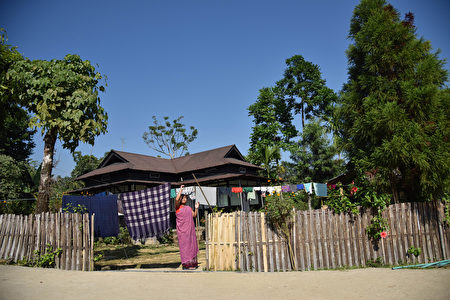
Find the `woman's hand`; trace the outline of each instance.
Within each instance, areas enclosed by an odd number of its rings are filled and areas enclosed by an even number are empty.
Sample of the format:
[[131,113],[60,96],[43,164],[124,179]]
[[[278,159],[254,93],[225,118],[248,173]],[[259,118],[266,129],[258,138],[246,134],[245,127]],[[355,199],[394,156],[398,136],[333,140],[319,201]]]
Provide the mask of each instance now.
[[196,202],[195,205],[195,209],[198,209],[199,207],[199,202]]

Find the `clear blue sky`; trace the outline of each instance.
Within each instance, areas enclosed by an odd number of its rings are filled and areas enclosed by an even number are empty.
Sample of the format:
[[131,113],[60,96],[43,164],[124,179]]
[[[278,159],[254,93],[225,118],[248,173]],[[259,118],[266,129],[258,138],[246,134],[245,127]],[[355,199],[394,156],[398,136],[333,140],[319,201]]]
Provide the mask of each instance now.
[[[284,60],[298,53],[307,60],[319,65],[329,87],[338,92],[347,78],[347,59],[344,53],[350,42],[347,38],[350,20],[354,7],[360,2],[355,0],[249,1],[184,0],[162,1],[32,1],[17,0],[0,2],[0,27],[6,28],[10,44],[18,46],[18,51],[30,59],[61,59],[68,53],[78,54],[84,59],[99,65],[99,71],[108,76],[108,88],[102,96],[101,104],[109,114],[108,133],[97,138],[95,146],[81,144],[77,150],[99,157],[111,149],[157,156],[144,142],[142,136],[151,123],[151,115],[175,117],[183,115],[185,124],[194,126],[200,131],[197,140],[192,143],[189,150],[194,153],[235,143],[243,154],[247,154],[252,124],[246,108],[256,101],[259,89],[272,85],[281,78],[285,66]],[[441,58],[449,59],[450,1],[424,0],[397,0],[389,2],[403,15],[409,11],[414,12],[418,35],[432,42],[433,49],[442,49]],[[73,156],[58,143],[55,158],[60,160],[53,174],[68,176],[74,167]],[[32,159],[41,162],[43,145],[41,134],[35,134],[36,147]]]

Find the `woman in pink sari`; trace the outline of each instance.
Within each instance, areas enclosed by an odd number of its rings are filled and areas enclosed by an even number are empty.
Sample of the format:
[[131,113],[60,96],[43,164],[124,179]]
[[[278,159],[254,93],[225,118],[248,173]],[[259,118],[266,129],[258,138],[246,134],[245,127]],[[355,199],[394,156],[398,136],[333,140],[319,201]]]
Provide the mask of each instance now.
[[198,266],[197,258],[198,248],[194,222],[193,218],[197,216],[199,204],[198,201],[195,205],[195,212],[188,206],[186,204],[188,197],[187,195],[182,195],[184,185],[181,185],[180,189],[177,195],[175,200],[176,216],[176,226],[178,238],[180,252],[181,262],[184,269],[190,269],[188,270],[196,269]]

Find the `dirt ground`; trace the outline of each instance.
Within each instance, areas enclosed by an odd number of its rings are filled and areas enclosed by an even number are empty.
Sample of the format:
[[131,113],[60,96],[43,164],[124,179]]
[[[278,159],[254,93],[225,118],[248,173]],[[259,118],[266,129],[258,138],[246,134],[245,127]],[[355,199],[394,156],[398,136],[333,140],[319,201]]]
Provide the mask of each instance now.
[[203,272],[161,271],[137,269],[117,271],[107,271],[87,272],[32,268],[6,265],[0,265],[0,299],[146,299],[309,299],[450,299],[450,269],[412,270],[413,269],[393,270],[387,268],[367,269],[359,269],[344,271],[321,271],[278,273]]

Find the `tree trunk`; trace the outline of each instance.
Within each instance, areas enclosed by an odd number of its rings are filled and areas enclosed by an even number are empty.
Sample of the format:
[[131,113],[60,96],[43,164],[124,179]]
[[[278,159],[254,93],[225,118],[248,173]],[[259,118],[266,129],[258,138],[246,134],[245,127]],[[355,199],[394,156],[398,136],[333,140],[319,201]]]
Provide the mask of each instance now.
[[57,136],[57,132],[54,130],[50,130],[45,134],[44,141],[44,154],[41,169],[40,181],[38,193],[38,198],[35,212],[38,213],[45,212],[49,210],[49,200],[50,188],[52,172],[54,151]]
[[305,127],[304,122],[304,102],[302,98],[301,105],[301,109],[302,125],[302,133],[304,130],[304,125]]

